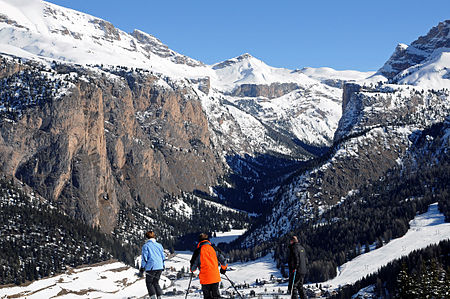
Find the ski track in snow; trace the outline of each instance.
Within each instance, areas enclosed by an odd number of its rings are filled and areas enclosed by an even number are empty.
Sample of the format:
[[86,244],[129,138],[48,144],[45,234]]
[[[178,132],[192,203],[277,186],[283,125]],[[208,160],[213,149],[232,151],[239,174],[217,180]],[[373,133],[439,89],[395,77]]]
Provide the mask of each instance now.
[[[118,262],[109,262],[95,266],[89,266],[71,270],[64,274],[36,281],[27,286],[4,287],[0,289],[0,298],[9,298],[7,297],[36,299],[55,297],[64,299],[75,298],[143,298],[146,294],[145,280],[137,277],[137,270]],[[442,240],[450,238],[450,223],[445,223],[443,214],[439,213],[437,203],[430,205],[428,212],[417,216],[410,223],[410,228],[404,236],[393,240],[379,249],[363,254],[341,266],[337,277],[321,284],[332,289],[341,285],[353,283],[367,275],[376,272],[380,267],[413,251],[437,243]],[[258,287],[254,285],[256,279],[269,281],[271,275],[281,279],[281,274],[277,268],[272,256],[268,255],[257,260],[244,263],[234,263],[229,265],[228,277],[237,285],[245,282],[251,285],[249,289],[238,290],[242,293],[247,294],[253,289],[258,295],[267,289],[267,293],[280,289],[286,292],[287,284],[283,283],[269,282],[263,286]],[[165,292],[176,290],[184,293],[168,297],[176,299],[184,298],[189,281],[189,273],[182,278],[171,282],[167,277],[173,275],[182,268],[188,269],[192,252],[186,251],[177,253],[166,261],[166,270],[160,284],[165,287]],[[202,298],[197,272],[192,282],[189,298]],[[223,275],[222,279],[223,285],[222,291],[232,290],[231,285]],[[272,298],[272,294],[263,297]],[[221,236],[226,237],[227,233]]]

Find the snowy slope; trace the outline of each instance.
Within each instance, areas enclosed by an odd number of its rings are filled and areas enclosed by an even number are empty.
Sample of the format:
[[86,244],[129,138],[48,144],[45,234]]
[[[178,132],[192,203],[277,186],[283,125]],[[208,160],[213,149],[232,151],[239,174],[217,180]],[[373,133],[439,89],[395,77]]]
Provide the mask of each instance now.
[[428,59],[419,65],[408,68],[397,75],[399,84],[408,84],[430,89],[435,89],[450,88],[450,50],[446,49],[439,49],[432,54]]
[[154,37],[150,35],[137,30],[130,34],[124,32],[114,27],[111,23],[89,15],[49,3],[36,0],[24,1],[1,0],[0,5],[2,9],[0,16],[0,52],[21,56],[23,50],[37,58],[41,57],[82,64],[92,64],[125,65],[129,67],[140,67],[149,69],[175,77],[187,77],[198,73],[197,69],[205,69],[202,63],[174,52]]
[[243,234],[247,230],[243,229],[233,229],[228,232],[217,232],[215,237],[210,238],[210,241],[214,244],[225,243],[229,243],[233,241]]
[[426,213],[416,216],[410,223],[410,228],[406,234],[400,238],[392,240],[387,244],[380,248],[361,255],[339,267],[337,277],[323,284],[332,287],[336,287],[355,282],[370,274],[377,272],[379,268],[387,264],[391,261],[407,255],[415,250],[427,247],[429,245],[436,244],[443,240],[450,239],[450,223],[446,223],[444,215],[439,212],[437,203],[431,205]]
[[[0,289],[0,297],[11,296],[32,298],[49,298],[59,294],[58,298],[143,298],[146,294],[145,281],[136,276],[137,270],[118,262],[111,261],[107,263],[73,269],[63,274],[33,282],[29,285],[9,287]],[[432,204],[427,212],[417,216],[410,223],[410,229],[403,237],[393,240],[379,249],[363,254],[341,266],[337,277],[322,284],[326,288],[333,289],[341,285],[352,283],[369,274],[376,272],[378,268],[413,251],[441,241],[450,238],[450,224],[444,222],[444,216],[437,210],[437,204]],[[269,281],[271,276],[281,279],[281,275],[270,255],[251,262],[230,264],[226,275],[237,285],[248,283],[249,287],[239,291],[247,295],[252,289],[258,294],[263,294],[267,298],[272,298],[274,293],[283,298],[287,298],[286,293],[287,284],[283,281]],[[176,272],[189,267],[191,252],[180,252],[166,260],[166,269],[160,284],[165,287],[164,292],[170,292],[175,289],[180,292],[170,298],[184,298],[189,280],[187,273],[177,280]],[[192,281],[190,297],[201,298],[199,279],[196,276]],[[232,290],[230,284],[225,277],[222,277],[224,287],[221,292]],[[255,285],[256,279],[267,282],[263,285]],[[285,293],[278,293],[278,289]]]
[[331,68],[327,67],[314,68],[310,67],[306,67],[301,69],[295,72],[302,73],[311,78],[319,81],[325,84],[337,87],[337,86],[341,87],[344,82],[353,81],[360,81],[364,80],[373,75],[376,72],[363,72],[352,70],[335,70]]
[[[18,286],[0,289],[0,299],[10,295],[16,298],[27,298],[32,299],[57,297],[62,299],[101,298],[143,298],[147,293],[144,279],[139,278],[137,270],[119,262],[111,261],[107,263],[73,269],[64,274],[40,280],[25,286]],[[226,275],[237,284],[246,283],[254,283],[256,279],[268,281],[272,274],[276,277],[282,277],[272,260],[270,255],[252,262],[230,264]],[[182,269],[188,269],[192,252],[180,252],[165,262],[166,268],[160,281],[161,286],[165,293],[175,290],[181,294],[171,294],[170,298],[184,298],[189,281],[189,274],[176,280],[176,273]],[[192,280],[190,297],[202,298],[201,288],[198,277],[198,270]],[[231,288],[230,283],[222,276],[224,291]]]

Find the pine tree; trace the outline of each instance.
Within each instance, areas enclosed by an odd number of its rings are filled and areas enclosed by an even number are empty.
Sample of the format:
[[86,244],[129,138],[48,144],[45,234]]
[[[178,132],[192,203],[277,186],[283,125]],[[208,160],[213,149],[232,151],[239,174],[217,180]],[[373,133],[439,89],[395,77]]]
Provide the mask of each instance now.
[[409,275],[408,272],[408,268],[405,262],[404,264],[403,262],[401,270],[397,278],[398,285],[398,289],[397,293],[396,298],[412,298],[411,296],[413,295],[414,283],[412,279]]

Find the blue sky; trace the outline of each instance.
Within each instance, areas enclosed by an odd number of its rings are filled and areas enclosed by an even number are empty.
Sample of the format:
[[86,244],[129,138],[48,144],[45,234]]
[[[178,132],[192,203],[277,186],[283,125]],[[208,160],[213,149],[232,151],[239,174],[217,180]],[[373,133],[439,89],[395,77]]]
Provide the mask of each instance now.
[[450,19],[450,0],[415,1],[417,0],[340,1],[332,0],[270,0],[228,0],[224,1],[212,0],[131,0],[127,1],[105,0],[50,0],[50,2],[84,12],[109,21],[122,30],[129,32],[136,28],[151,34],[158,38],[172,49],[180,53],[210,64],[222,61],[247,52],[272,66],[293,69],[309,66],[314,67],[328,66],[339,70],[352,69],[363,71],[375,70],[382,66],[392,53],[397,43],[409,44],[441,21]]

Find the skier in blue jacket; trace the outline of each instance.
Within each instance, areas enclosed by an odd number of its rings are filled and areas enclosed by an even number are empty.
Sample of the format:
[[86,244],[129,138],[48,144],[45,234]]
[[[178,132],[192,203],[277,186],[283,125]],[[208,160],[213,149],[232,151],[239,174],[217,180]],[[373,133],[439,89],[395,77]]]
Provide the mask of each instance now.
[[146,273],[146,284],[150,298],[153,299],[158,299],[162,296],[162,291],[159,285],[159,280],[162,272],[164,268],[164,260],[165,258],[162,245],[156,241],[155,237],[155,233],[152,231],[148,231],[145,235],[149,240],[145,243],[142,249],[142,255],[141,262],[140,275],[141,277],[145,271]]

